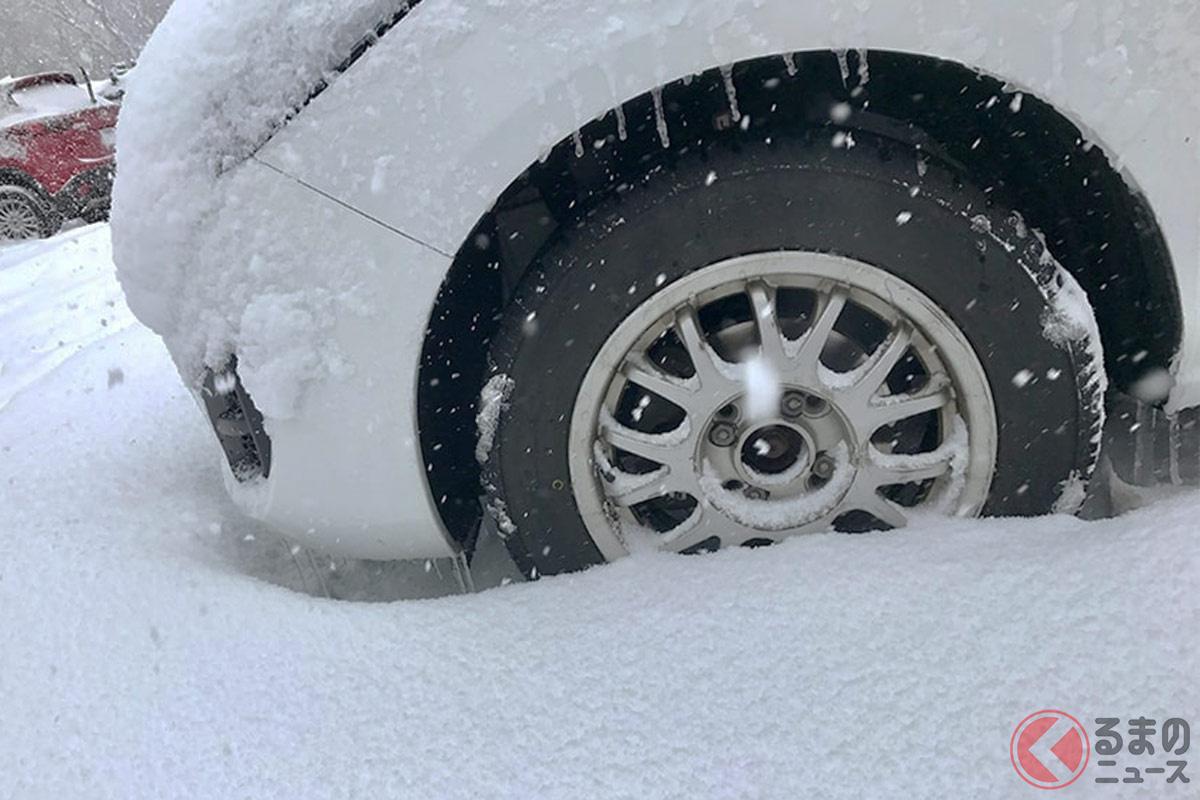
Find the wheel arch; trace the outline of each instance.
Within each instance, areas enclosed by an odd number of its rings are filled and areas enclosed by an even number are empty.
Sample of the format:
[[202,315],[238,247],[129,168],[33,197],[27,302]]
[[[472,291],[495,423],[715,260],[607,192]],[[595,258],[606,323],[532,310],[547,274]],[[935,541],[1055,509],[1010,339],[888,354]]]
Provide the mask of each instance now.
[[44,211],[49,215],[56,211],[52,197],[40,184],[36,179],[21,170],[10,167],[0,167],[0,188],[15,187],[24,191],[43,207]]
[[[1095,308],[1106,350],[1106,367],[1116,389],[1125,389],[1149,370],[1170,367],[1182,337],[1182,310],[1169,252],[1153,210],[1136,186],[1074,122],[1038,97],[956,62],[903,52],[871,51],[868,82],[863,53],[812,51],[754,59],[680,79],[627,101],[560,142],[509,184],[457,251],[433,308],[421,355],[417,412],[422,450],[438,510],[454,538],[469,540],[479,517],[478,472],[474,458],[476,397],[488,368],[484,355],[500,314],[524,272],[563,226],[584,224],[592,207],[686,158],[704,159],[710,147],[735,148],[748,137],[815,136],[846,144],[862,128],[895,141],[898,155],[917,150],[969,178],[1005,207],[1021,209],[1029,226],[1042,232],[1052,252],[1084,287]],[[1152,331],[1138,324],[1148,316],[1158,323]]]

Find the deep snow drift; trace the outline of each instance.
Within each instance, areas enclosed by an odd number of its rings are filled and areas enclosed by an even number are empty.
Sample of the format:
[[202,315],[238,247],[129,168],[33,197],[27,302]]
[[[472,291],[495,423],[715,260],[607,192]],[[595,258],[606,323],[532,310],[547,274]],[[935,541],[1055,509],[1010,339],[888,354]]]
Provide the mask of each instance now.
[[[372,604],[323,600],[270,583],[306,584],[313,594],[368,596],[446,592],[434,570],[346,564],[293,553],[231,508],[221,487],[217,447],[157,338],[128,319],[111,276],[106,227],[92,227],[0,254],[0,518],[0,795],[17,798],[439,797],[1034,797],[1009,764],[1009,740],[1019,720],[1043,708],[1060,708],[1087,722],[1096,717],[1180,717],[1200,726],[1200,564],[1195,523],[1200,496],[1190,494],[1116,520],[941,521],[890,534],[811,536],[771,548],[688,558],[643,553],[599,570],[460,597]],[[1163,787],[1161,776],[1111,790],[1111,796],[1195,796],[1199,775],[1191,784]],[[1063,796],[1097,796],[1095,754],[1088,770]]]

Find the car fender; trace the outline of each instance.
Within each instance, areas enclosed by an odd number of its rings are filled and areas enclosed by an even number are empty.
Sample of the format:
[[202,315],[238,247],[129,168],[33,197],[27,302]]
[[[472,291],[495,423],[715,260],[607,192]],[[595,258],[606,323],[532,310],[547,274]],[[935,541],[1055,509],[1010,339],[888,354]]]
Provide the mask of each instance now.
[[[869,81],[869,50],[883,49],[932,55],[981,69],[1049,102],[1098,144],[1155,211],[1172,255],[1184,311],[1184,343],[1176,363],[1175,405],[1200,404],[1200,352],[1195,331],[1200,257],[1200,146],[1200,100],[1169,88],[1200,79],[1200,13],[1183,4],[1080,3],[1009,0],[964,4],[948,0],[878,0],[857,5],[838,0],[797,3],[786,0],[630,0],[615,7],[606,4],[512,2],[465,7],[454,0],[425,0],[258,152],[256,157],[345,204],[442,252],[453,254],[505,187],[530,164],[590,120],[667,81],[721,65],[772,54],[853,47],[865,50],[867,70],[851,79]],[[436,288],[409,300],[427,313],[434,303]]]
[[[1200,353],[1195,332],[1200,245],[1200,97],[1171,89],[1200,82],[1200,16],[1191,4],[1014,0],[962,3],[957,0],[620,0],[616,3],[422,0],[341,73],[336,68],[372,19],[391,18],[396,8],[380,0],[321,5],[319,20],[281,0],[246,5],[235,0],[180,0],[148,44],[127,96],[117,137],[122,168],[114,193],[114,253],[130,307],[162,336],[190,387],[235,354],[243,384],[262,412],[274,462],[268,480],[244,483],[228,476],[233,495],[244,508],[293,540],[351,557],[433,558],[454,552],[431,499],[416,423],[417,380],[426,325],[455,253],[506,187],[532,163],[592,119],[669,81],[733,62],[791,52],[863,48],[868,69],[846,79],[869,83],[870,49],[934,55],[985,71],[1052,104],[1106,152],[1155,211],[1173,257],[1185,318],[1175,402],[1200,404]],[[282,42],[245,48],[269,27]],[[205,57],[180,58],[190,46]]]
[[[410,353],[419,353],[426,320],[409,307],[408,297],[436,292],[439,277],[450,265],[446,256],[401,236],[263,164],[250,161],[228,177],[228,201],[200,238],[199,247],[210,247],[237,224],[256,233],[244,241],[245,262],[228,265],[231,272],[267,269],[266,262],[296,266],[275,273],[269,287],[238,313],[242,327],[256,330],[255,343],[239,351],[238,371],[262,412],[271,447],[270,479],[238,480],[226,464],[224,480],[235,502],[251,516],[265,521],[294,543],[315,545],[325,552],[359,558],[380,559],[448,557],[458,549],[445,534],[429,494],[415,423],[415,374]],[[318,303],[308,290],[314,283],[326,290]],[[201,406],[200,386],[191,384]]]

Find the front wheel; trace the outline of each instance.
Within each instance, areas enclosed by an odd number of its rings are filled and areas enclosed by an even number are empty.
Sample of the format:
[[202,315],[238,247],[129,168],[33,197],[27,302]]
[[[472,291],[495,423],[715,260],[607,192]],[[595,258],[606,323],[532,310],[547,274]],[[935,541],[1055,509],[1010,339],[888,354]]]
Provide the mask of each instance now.
[[789,535],[828,530],[855,532],[901,527],[918,513],[1029,515],[1064,509],[1078,501],[1095,462],[1104,385],[1094,321],[1077,287],[1015,214],[988,205],[982,194],[933,165],[902,158],[862,137],[855,153],[799,142],[713,156],[704,164],[683,168],[592,216],[590,223],[559,238],[526,275],[491,353],[508,393],[484,472],[488,503],[523,568],[544,575],[617,558],[640,541],[683,553],[773,543]]
[[52,232],[50,218],[26,190],[13,187],[0,188],[0,241],[24,240],[48,237]]
[[662,548],[688,553],[726,546],[768,544],[797,533],[903,527],[911,514],[928,508],[974,516],[987,500],[998,448],[994,401],[982,365],[949,316],[915,288],[875,266],[822,252],[776,251],[738,257],[691,272],[634,310],[600,348],[577,393],[567,442],[572,487],[595,486],[574,496],[590,536],[606,559],[617,557],[627,549],[621,532],[640,527],[652,530]]

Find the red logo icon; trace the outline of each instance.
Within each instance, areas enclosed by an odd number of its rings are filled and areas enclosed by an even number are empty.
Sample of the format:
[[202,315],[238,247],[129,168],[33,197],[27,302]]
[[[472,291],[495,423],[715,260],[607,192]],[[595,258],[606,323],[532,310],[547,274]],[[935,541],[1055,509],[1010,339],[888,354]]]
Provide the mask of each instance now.
[[1014,768],[1026,782],[1038,788],[1055,789],[1069,785],[1081,775],[1087,765],[1090,752],[1089,740],[1083,726],[1071,715],[1055,710],[1042,710],[1027,717],[1016,727],[1010,745],[1010,755]]

